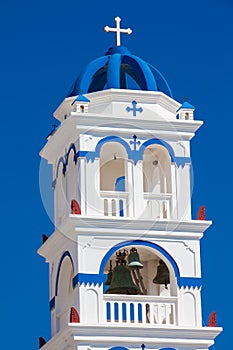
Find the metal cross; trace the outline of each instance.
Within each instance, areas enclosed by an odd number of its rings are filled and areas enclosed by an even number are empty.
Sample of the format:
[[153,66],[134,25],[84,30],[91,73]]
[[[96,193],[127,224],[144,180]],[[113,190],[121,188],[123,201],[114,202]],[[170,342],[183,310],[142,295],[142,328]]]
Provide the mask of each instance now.
[[143,111],[142,107],[137,108],[137,106],[136,108],[137,103],[135,100],[133,101],[132,102],[133,107],[132,108],[128,107],[126,108],[127,112],[133,111],[133,116],[136,116],[136,113],[139,112],[141,113]]
[[135,134],[133,137],[134,141],[129,141],[131,142],[129,143],[134,145],[134,151],[136,151],[136,146],[141,144],[141,142],[139,141],[137,141],[137,137]]
[[116,24],[116,28],[110,28],[109,26],[105,26],[104,29],[107,32],[116,32],[116,45],[119,46],[121,45],[120,40],[120,34],[122,33],[131,34],[132,32],[132,30],[130,28],[126,29],[121,29],[120,26],[121,19],[120,17],[116,17],[115,20]]

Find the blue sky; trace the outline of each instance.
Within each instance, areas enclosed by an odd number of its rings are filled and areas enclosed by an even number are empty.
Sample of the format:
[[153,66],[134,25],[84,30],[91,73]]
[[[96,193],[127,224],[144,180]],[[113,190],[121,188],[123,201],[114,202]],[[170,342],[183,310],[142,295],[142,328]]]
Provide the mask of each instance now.
[[224,331],[216,340],[215,349],[220,350],[230,346],[232,337],[230,326],[232,321],[231,287],[232,265],[231,259],[233,238],[230,222],[232,215],[232,176],[230,167],[232,144],[232,130],[233,26],[233,6],[230,0],[163,1],[145,0],[141,2],[119,0],[112,3],[104,0],[83,2],[69,0],[65,1],[43,0],[36,2],[26,0],[18,1],[0,0],[0,77],[1,153],[1,271],[1,348],[31,350],[38,349],[38,337],[42,336],[47,340],[50,336],[49,294],[48,285],[48,266],[36,252],[40,245],[42,233],[49,235],[53,230],[53,225],[44,209],[40,195],[39,180],[40,159],[39,154],[54,123],[53,112],[64,98],[81,69],[91,60],[104,54],[108,48],[115,45],[114,34],[103,32],[104,25],[114,26],[114,17],[121,16],[123,27],[133,29],[133,35],[123,37],[122,42],[133,53],[154,65],[166,78],[172,90],[175,99],[182,103],[184,95],[196,108],[196,119],[204,120],[204,124],[192,141],[192,160],[194,169],[193,214],[195,219],[199,207],[205,204],[207,218],[213,220],[213,224],[201,241],[203,284],[203,321],[206,325],[211,311],[217,311],[217,324],[224,327]]

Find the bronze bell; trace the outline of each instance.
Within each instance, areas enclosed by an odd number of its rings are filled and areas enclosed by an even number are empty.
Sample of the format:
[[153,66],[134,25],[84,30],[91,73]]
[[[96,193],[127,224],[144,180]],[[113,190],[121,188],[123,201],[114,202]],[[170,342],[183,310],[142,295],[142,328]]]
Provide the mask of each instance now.
[[136,248],[134,248],[134,247],[130,249],[130,253],[128,257],[128,262],[127,266],[130,268],[141,268],[139,269],[143,268],[143,264],[140,262],[139,255]]
[[110,259],[110,269],[108,271],[107,279],[105,283],[105,285],[110,285],[111,283],[113,271],[112,268],[112,262]]
[[166,265],[163,260],[160,259],[158,268],[157,269],[157,273],[154,279],[153,278],[153,283],[158,284],[164,284],[166,289],[168,289],[167,286],[170,282],[169,270],[168,269]]
[[109,287],[106,291],[106,294],[127,294],[131,295],[136,294],[140,294],[140,290],[139,289],[134,283],[131,274],[130,270],[126,267],[126,262],[125,258],[127,254],[128,253],[124,250],[123,252],[119,251],[116,255],[117,256],[116,265],[113,270],[112,273],[111,283]]

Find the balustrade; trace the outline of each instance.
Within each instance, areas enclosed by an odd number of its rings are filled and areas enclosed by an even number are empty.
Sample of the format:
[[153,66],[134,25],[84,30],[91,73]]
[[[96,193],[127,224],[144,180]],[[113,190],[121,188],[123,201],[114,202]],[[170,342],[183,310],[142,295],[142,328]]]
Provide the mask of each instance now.
[[139,296],[117,295],[104,295],[104,313],[105,317],[104,321],[107,323],[122,324],[132,324],[169,325],[176,325],[176,320],[177,298],[173,297],[166,297],[166,298],[151,296],[145,296],[137,295]]

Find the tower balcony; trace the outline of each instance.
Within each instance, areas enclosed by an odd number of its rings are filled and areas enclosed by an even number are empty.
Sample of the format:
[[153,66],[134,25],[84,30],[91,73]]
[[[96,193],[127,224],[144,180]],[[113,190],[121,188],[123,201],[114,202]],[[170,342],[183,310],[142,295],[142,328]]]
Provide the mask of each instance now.
[[172,194],[170,193],[162,194],[164,193],[150,193],[146,192],[142,193],[142,196],[138,196],[134,198],[129,192],[113,191],[100,191],[99,196],[97,200],[98,204],[97,208],[93,207],[89,208],[84,207],[84,212],[82,209],[82,214],[87,215],[91,214],[103,216],[114,217],[136,217],[140,216],[142,218],[171,219],[172,207]]
[[155,325],[162,325],[177,326],[177,297],[170,297],[139,295],[113,295],[103,294],[103,322],[109,324],[120,325],[124,324],[129,325]]

